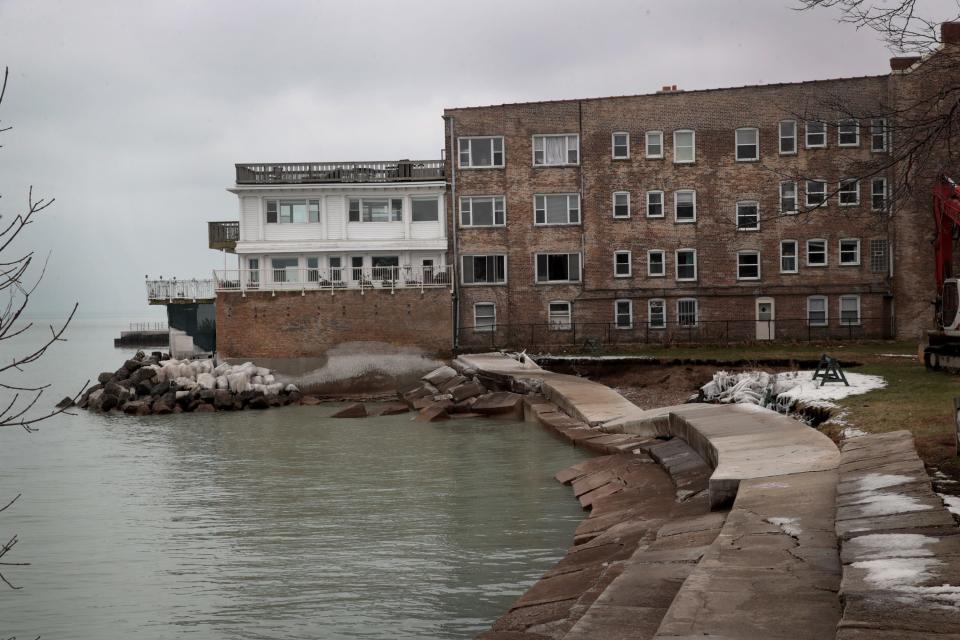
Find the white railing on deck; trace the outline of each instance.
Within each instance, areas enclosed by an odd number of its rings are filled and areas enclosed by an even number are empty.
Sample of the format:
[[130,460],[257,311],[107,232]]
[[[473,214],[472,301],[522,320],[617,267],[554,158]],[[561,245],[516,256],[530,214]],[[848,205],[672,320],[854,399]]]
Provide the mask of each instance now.
[[210,279],[200,280],[196,279],[186,280],[145,280],[148,301],[152,300],[161,301],[210,299],[215,298],[214,281]]
[[426,267],[414,266],[399,267],[386,267],[360,268],[346,267],[329,269],[300,268],[231,269],[214,271],[214,284],[217,292],[296,291],[321,290],[334,291],[338,290],[405,289],[453,288],[453,271],[451,266]]

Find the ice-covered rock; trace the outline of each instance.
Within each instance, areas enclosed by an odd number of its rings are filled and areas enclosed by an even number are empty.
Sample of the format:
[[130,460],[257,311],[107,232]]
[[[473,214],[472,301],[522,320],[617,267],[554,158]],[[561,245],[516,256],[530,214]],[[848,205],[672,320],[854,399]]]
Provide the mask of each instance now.
[[215,385],[217,389],[221,390],[225,390],[229,389],[229,382],[226,375],[218,375],[215,380],[216,380]]
[[214,389],[216,386],[216,378],[210,373],[205,372],[198,374],[197,379],[197,383],[201,388],[206,389]]

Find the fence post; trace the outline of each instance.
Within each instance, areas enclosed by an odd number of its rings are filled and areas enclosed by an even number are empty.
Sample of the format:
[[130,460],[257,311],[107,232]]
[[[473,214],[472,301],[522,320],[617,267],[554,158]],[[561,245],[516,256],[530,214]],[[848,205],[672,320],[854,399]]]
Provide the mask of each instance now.
[[576,337],[577,325],[576,321],[571,323],[572,331],[572,346],[576,346],[577,342]]
[[491,332],[491,349],[493,350],[495,347],[495,336],[497,328],[495,323],[492,327]]

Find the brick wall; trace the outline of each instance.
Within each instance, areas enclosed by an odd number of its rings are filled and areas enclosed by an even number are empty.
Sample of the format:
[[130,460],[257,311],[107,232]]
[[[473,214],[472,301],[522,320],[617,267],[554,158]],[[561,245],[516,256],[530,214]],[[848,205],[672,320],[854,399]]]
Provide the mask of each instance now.
[[362,294],[358,291],[316,292],[279,292],[274,296],[268,293],[248,293],[244,298],[238,293],[219,294],[216,303],[217,349],[219,358],[323,358],[330,348],[342,343],[356,342],[418,348],[428,355],[442,357],[450,353],[452,342],[452,312],[450,291],[446,289],[411,290],[399,289],[394,292],[373,289]]

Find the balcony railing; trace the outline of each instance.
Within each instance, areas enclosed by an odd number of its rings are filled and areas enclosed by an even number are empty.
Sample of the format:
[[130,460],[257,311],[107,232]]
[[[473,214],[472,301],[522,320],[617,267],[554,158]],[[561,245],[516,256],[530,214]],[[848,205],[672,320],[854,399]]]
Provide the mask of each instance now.
[[401,160],[395,161],[316,163],[244,164],[235,164],[237,185],[258,184],[348,183],[414,182],[419,181],[442,180],[444,176],[444,164],[442,160]]
[[202,302],[211,301],[215,298],[214,281],[209,279],[203,280],[192,279],[188,280],[146,280],[146,286],[148,302],[154,304],[163,304],[177,302]]
[[220,250],[224,250],[233,253],[239,238],[239,221],[208,221],[208,240],[210,249]]
[[217,292],[295,291],[324,290],[328,291],[385,289],[391,291],[398,289],[453,288],[453,271],[451,266],[430,267],[407,266],[403,267],[386,267],[358,268],[348,267],[328,269],[290,268],[243,269],[214,270],[214,284]]

